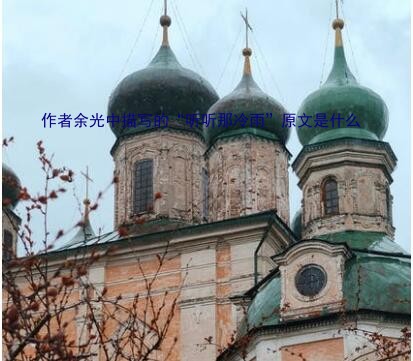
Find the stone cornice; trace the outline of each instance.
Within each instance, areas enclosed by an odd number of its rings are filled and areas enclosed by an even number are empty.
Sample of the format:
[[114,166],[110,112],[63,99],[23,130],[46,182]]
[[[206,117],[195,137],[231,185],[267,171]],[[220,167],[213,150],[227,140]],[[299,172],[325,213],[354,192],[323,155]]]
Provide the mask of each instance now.
[[273,260],[278,266],[290,264],[296,257],[304,253],[309,252],[319,252],[327,255],[333,257],[333,256],[342,255],[347,259],[351,257],[351,252],[346,245],[341,244],[335,245],[319,240],[306,240],[294,244],[282,253],[272,257]]
[[294,161],[292,165],[294,171],[300,179],[300,187],[310,173],[310,170],[331,168],[337,166],[341,166],[345,164],[370,167],[380,167],[384,169],[387,176],[391,181],[391,174],[396,165],[397,159],[388,143],[377,141],[360,140],[344,138],[342,139],[305,146]]
[[[365,310],[361,310],[354,312],[343,312],[319,317],[315,318],[296,321],[290,321],[286,323],[277,325],[264,326],[250,330],[248,336],[250,344],[257,344],[257,338],[262,337],[268,338],[269,336],[276,337],[290,333],[299,332],[306,330],[310,330],[314,331],[317,328],[322,328],[334,326],[343,326],[343,321],[350,322],[371,321],[384,322],[389,324],[402,325],[410,325],[410,315],[388,313]],[[237,343],[224,351],[217,357],[217,361],[229,360],[237,351]]]
[[190,131],[192,130],[179,129],[171,127],[167,127],[165,128],[149,128],[138,133],[124,135],[117,138],[115,142],[110,151],[110,154],[113,156],[115,152],[121,143],[126,140],[136,137],[141,137],[148,134],[152,133],[156,133],[160,134],[169,132],[187,136],[191,138],[198,139],[205,145],[205,140],[203,136],[196,132]]
[[215,140],[213,144],[208,147],[205,153],[206,158],[214,149],[215,151],[220,144],[229,142],[235,139],[245,139],[249,140],[254,139],[266,143],[278,144],[280,147],[286,154],[289,160],[293,156],[288,150],[285,145],[281,143],[278,139],[271,139],[267,137],[257,134],[249,133],[233,133],[229,132],[228,134],[225,134]]
[[335,147],[338,145],[355,146],[363,146],[370,147],[378,149],[384,149],[388,152],[395,162],[397,162],[397,158],[391,148],[390,144],[386,142],[380,141],[370,140],[364,139],[344,138],[339,139],[318,143],[307,145],[304,146],[293,163],[293,167],[295,168],[295,164],[300,160],[300,158],[303,154],[319,150]]
[[85,257],[93,251],[103,251],[112,246],[117,248],[109,255],[112,257],[129,258],[137,256],[130,249],[139,250],[141,257],[149,256],[159,252],[169,245],[169,252],[175,252],[190,247],[192,248],[209,246],[213,246],[222,241],[234,243],[248,235],[249,239],[255,234],[258,242],[270,222],[272,222],[277,234],[283,234],[284,241],[288,239],[291,243],[296,242],[294,236],[289,228],[278,216],[274,210],[272,210],[246,216],[205,224],[187,226],[173,231],[169,230],[142,235],[132,235],[127,237],[121,238],[114,237],[113,241],[99,243],[98,237],[87,242],[91,243],[78,245],[71,248],[62,248],[47,254],[50,261],[54,260],[58,263],[61,260],[81,254]]

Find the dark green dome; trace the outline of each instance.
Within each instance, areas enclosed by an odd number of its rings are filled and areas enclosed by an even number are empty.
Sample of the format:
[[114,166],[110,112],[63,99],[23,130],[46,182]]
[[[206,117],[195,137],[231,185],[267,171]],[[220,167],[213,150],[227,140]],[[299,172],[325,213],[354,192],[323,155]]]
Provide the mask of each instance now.
[[[308,122],[311,128],[306,126],[298,127],[303,124],[298,117],[296,126],[299,139],[302,145],[311,144],[346,137],[375,140],[383,140],[388,124],[388,110],[386,104],[378,94],[371,90],[360,85],[349,69],[346,60],[341,38],[341,29],[344,24],[337,19],[333,24],[336,30],[336,43],[333,67],[326,82],[316,91],[307,96],[299,108],[297,116],[305,115],[313,117]],[[315,126],[314,118],[317,113],[326,114],[326,127]],[[355,118],[353,124],[359,123],[361,127],[348,127],[346,121],[353,114]],[[332,125],[330,118],[339,114],[343,119],[339,128],[336,120]]]
[[295,215],[291,223],[291,229],[296,236],[300,239],[302,238],[302,210],[298,210]]
[[19,200],[19,197],[21,185],[20,181],[17,176],[12,169],[3,163],[2,166],[2,191],[3,205],[8,206],[14,208],[17,204]]
[[152,119],[150,127],[137,124],[136,128],[124,128],[122,121],[123,113],[143,114],[168,116],[168,128],[175,128],[182,129],[203,135],[202,126],[194,127],[187,126],[185,120],[185,114],[205,114],[210,106],[218,99],[218,95],[208,81],[192,71],[181,66],[169,45],[163,44],[154,58],[145,69],[132,73],[122,80],[113,92],[110,98],[108,108],[108,116],[113,114],[120,117],[120,122],[111,128],[117,137],[138,133],[156,128]]
[[[240,82],[233,92],[219,100],[209,109],[208,114],[215,116],[215,126],[210,125],[205,128],[206,140],[212,145],[216,139],[232,135],[248,133],[279,141],[283,144],[287,142],[291,129],[282,127],[283,118],[283,114],[287,112],[285,108],[277,101],[270,96],[264,93],[255,82],[251,74],[248,57],[250,53],[249,49],[244,49],[244,56],[246,56],[246,63],[243,76]],[[243,114],[248,120],[245,126],[238,122],[224,126],[217,126],[218,117],[219,113],[232,114],[232,119]],[[264,114],[273,113],[271,118],[264,118],[264,126],[257,124],[250,124],[250,114]],[[249,50],[246,54],[245,50]]]

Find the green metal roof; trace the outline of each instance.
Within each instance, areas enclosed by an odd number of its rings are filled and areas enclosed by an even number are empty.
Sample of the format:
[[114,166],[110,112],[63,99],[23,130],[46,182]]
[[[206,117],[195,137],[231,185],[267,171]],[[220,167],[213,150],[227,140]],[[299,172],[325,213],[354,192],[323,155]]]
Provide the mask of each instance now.
[[343,290],[347,310],[354,310],[365,309],[384,312],[410,314],[411,307],[410,288],[410,259],[406,258],[389,257],[358,252],[356,256],[346,262]]
[[[281,279],[278,273],[274,278],[270,280],[256,296],[248,309],[248,329],[264,326],[279,324],[281,321],[280,313],[281,301]],[[245,327],[246,323],[242,326]]]
[[79,228],[77,232],[73,238],[66,244],[67,246],[72,245],[76,245],[81,244],[88,241],[89,240],[96,237],[96,235],[90,222],[89,218],[87,218],[83,226],[79,226]]
[[[266,211],[245,216],[227,219],[220,221],[195,225],[190,225],[183,223],[179,226],[177,222],[177,229],[163,229],[163,227],[157,227],[157,232],[148,221],[139,232],[132,228],[131,234],[125,237],[121,237],[116,230],[105,234],[86,239],[87,240],[80,239],[78,243],[69,242],[61,247],[48,254],[50,255],[54,254],[58,257],[61,253],[70,252],[78,252],[82,247],[110,246],[115,244],[119,247],[130,247],[132,243],[148,243],[158,241],[170,240],[174,237],[183,236],[187,236],[196,233],[224,230],[230,227],[252,224],[259,222],[265,222],[269,224],[275,223],[279,229],[286,233],[292,244],[297,241],[290,229],[277,214],[275,210]],[[170,223],[168,220],[158,220],[157,222],[163,224]],[[145,230],[147,227],[151,230],[147,233],[140,232]]]
[[240,330],[243,334],[247,329],[250,330],[254,328],[259,327],[277,324],[281,322],[280,316],[281,294],[281,279],[279,274],[276,274],[258,293],[251,304],[248,309],[248,316],[240,326]]
[[[345,264],[345,268],[343,288],[346,312],[355,312],[363,310],[394,314],[410,314],[410,258],[407,253],[382,234],[371,232],[342,232],[334,235],[329,235],[328,241],[318,240],[322,242],[335,243],[346,243],[351,250],[353,255]],[[241,334],[245,334],[247,330],[267,326],[274,326],[289,322],[283,322],[280,317],[281,297],[281,280],[279,272],[274,271],[272,275],[258,287],[249,307],[245,318],[239,329]],[[307,319],[318,317],[310,314]],[[328,309],[325,309],[324,315],[329,315]],[[296,243],[290,247],[297,247]]]
[[[384,137],[388,124],[388,110],[386,104],[378,94],[371,90],[358,84],[356,79],[349,69],[346,60],[343,46],[339,44],[335,46],[334,62],[333,67],[325,83],[317,90],[306,97],[299,109],[297,115],[300,116],[304,114],[312,117],[307,123],[312,127],[303,126],[298,120],[297,133],[300,141],[302,145],[311,144],[346,137],[374,140],[380,140]],[[326,127],[316,126],[314,119],[317,113],[326,114],[327,123]],[[355,116],[355,120],[360,124],[360,127],[347,127],[346,119],[352,114]],[[330,120],[334,114],[339,114],[345,119],[341,121],[340,128],[336,123],[333,125]]]
[[409,253],[383,233],[377,232],[355,231],[345,231],[318,236],[317,239],[325,240],[331,243],[345,243],[350,249],[355,250],[379,252],[392,254],[405,255],[409,256]]

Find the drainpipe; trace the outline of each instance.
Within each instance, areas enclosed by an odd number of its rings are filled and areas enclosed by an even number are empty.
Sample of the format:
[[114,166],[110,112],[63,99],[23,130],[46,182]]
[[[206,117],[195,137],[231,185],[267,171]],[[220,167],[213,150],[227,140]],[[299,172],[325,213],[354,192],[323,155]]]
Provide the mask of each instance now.
[[254,286],[256,286],[258,282],[258,253],[271,228],[274,223],[274,219],[272,218],[267,228],[264,233],[264,234],[257,247],[254,253]]

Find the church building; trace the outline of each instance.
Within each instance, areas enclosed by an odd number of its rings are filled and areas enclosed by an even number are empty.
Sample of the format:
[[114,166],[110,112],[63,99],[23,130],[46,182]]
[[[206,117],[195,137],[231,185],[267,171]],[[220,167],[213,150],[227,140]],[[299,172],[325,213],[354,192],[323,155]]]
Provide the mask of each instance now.
[[[332,25],[335,36],[334,62],[326,82],[303,100],[297,114],[307,118],[307,123],[295,127],[302,146],[300,153],[293,156],[287,148],[291,127],[283,126],[283,115],[289,113],[281,103],[264,92],[254,79],[253,50],[247,45],[242,51],[244,65],[239,83],[231,93],[220,98],[210,83],[195,72],[182,66],[172,50],[169,30],[172,22],[166,11],[159,20],[163,30],[163,40],[159,50],[148,66],[125,77],[111,93],[107,115],[120,118],[125,114],[153,114],[160,123],[168,117],[168,126],[125,127],[121,120],[112,127],[116,140],[111,150],[116,178],[114,206],[114,232],[96,236],[86,213],[85,225],[74,238],[53,252],[55,259],[64,259],[90,245],[102,250],[116,244],[116,251],[91,266],[88,277],[98,287],[107,287],[108,297],[121,293],[124,299],[131,298],[142,279],[136,266],[136,256],[149,270],[167,246],[168,254],[155,292],[178,292],[182,283],[177,309],[165,342],[170,345],[177,339],[168,360],[175,361],[300,361],[385,360],[371,335],[377,333],[393,341],[400,338],[404,328],[410,325],[410,255],[396,243],[392,215],[391,182],[397,159],[389,143],[384,140],[389,121],[388,107],[378,94],[360,84],[347,65],[342,38],[343,21],[337,16]],[[20,221],[13,210],[17,200],[18,179],[10,169],[3,167],[3,196],[13,200],[3,211],[13,214],[17,225]],[[298,185],[302,193],[301,207],[290,220],[289,164],[300,180]],[[228,125],[228,119],[219,118],[220,114],[244,115],[249,119],[259,114],[273,114],[262,122]],[[6,228],[3,213],[4,241],[11,253],[15,251],[16,233]],[[356,115],[360,126],[344,126],[351,114]],[[5,176],[14,178],[16,187],[5,187]],[[197,115],[194,126],[188,126],[187,114]],[[165,357],[161,347],[156,357],[161,361]],[[331,119],[344,124],[332,127]],[[103,360],[101,354],[92,360]]]

